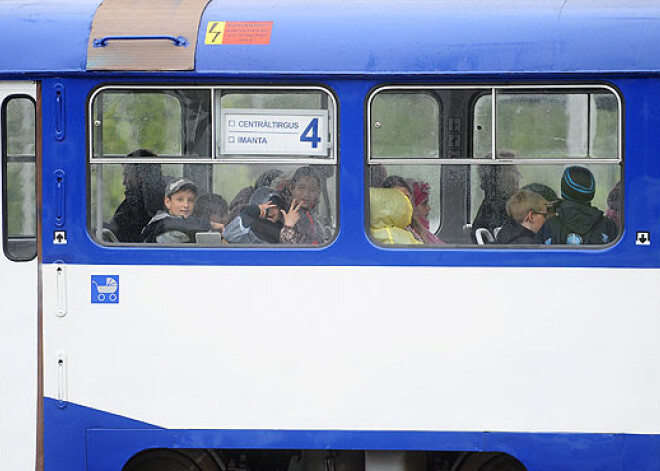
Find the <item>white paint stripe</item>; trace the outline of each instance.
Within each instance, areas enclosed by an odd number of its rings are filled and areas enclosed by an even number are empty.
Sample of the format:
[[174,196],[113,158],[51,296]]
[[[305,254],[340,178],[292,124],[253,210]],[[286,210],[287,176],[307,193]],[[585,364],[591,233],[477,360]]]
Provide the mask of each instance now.
[[[54,312],[54,267],[44,267],[45,293],[45,386],[48,397],[57,394],[54,360],[59,350],[68,357],[68,392],[70,401],[169,428],[241,428],[388,430],[454,430],[660,433],[660,310],[660,270],[531,268],[297,267],[84,266],[67,266],[70,314],[58,319]],[[120,305],[90,304],[90,275],[120,275]]]

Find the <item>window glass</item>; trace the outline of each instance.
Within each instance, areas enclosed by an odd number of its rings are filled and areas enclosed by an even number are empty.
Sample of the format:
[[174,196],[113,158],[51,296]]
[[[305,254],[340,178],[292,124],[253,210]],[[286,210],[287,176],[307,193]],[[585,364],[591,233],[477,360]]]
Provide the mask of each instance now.
[[[603,245],[613,242],[622,231],[621,166],[619,127],[619,100],[611,91],[597,87],[573,90],[562,87],[532,90],[509,86],[486,88],[436,88],[425,92],[441,97],[448,116],[444,125],[436,124],[440,142],[453,143],[447,151],[447,159],[439,159],[420,166],[420,162],[407,162],[406,150],[383,158],[376,146],[369,146],[369,230],[374,241],[381,245],[444,246],[425,231],[449,244],[513,244],[529,247],[551,244]],[[408,216],[405,201],[397,194],[380,190],[393,188],[409,197],[413,204],[419,201],[414,193],[414,182],[427,182],[429,206],[422,208],[427,219],[420,221],[419,209]],[[566,222],[576,210],[594,218],[589,228],[577,228]],[[390,89],[374,95],[372,102],[377,104],[379,95],[388,96],[397,94]],[[492,127],[493,95],[496,99],[497,124]],[[372,115],[369,127],[374,129],[376,117]],[[494,159],[492,153],[494,141],[498,150]],[[400,159],[393,166],[392,158]]]
[[[562,164],[558,165],[517,165],[498,166],[492,165],[476,165],[470,167],[470,191],[472,203],[469,221],[474,221],[485,198],[484,187],[489,191],[501,193],[505,199],[519,189],[532,185],[538,184],[546,186],[552,190],[559,200],[561,197],[561,189],[562,173],[568,165]],[[604,211],[608,210],[608,196],[610,192],[620,180],[620,171],[618,166],[600,165],[585,165],[593,174],[595,182],[595,193],[591,205]]]
[[473,131],[473,158],[489,158],[492,153],[492,94],[489,93],[478,98],[474,107],[474,115],[472,131]]
[[[145,141],[134,142],[138,148],[109,162],[92,160],[90,167],[90,228],[96,238],[106,243],[151,244],[198,244],[208,246],[263,246],[267,244],[292,244],[311,247],[330,243],[337,231],[337,190],[334,99],[327,92],[316,89],[266,90],[213,89],[216,98],[213,118],[207,111],[210,90],[168,90],[167,94],[184,98],[182,110],[184,125],[181,129],[181,149],[198,147],[200,126],[193,126],[185,123],[208,121],[210,129],[215,129],[216,143],[208,147],[215,152],[196,162],[188,159],[189,155],[178,161],[142,145]],[[237,142],[239,137],[268,140],[265,146],[258,142]],[[121,113],[114,118],[121,121]]]
[[[149,149],[159,156],[168,157],[210,157],[210,151],[210,92],[195,90],[106,90],[96,95],[93,102],[94,157],[122,157],[138,149]],[[184,133],[189,137],[184,141]]]
[[371,104],[371,119],[370,128],[372,157],[381,158],[439,158],[441,154],[440,143],[440,135],[441,109],[439,101],[431,94],[425,92],[417,93],[402,93],[384,92],[375,96]]
[[36,169],[35,146],[35,109],[33,101],[29,98],[21,97],[6,99],[3,109],[3,123],[6,128],[6,141],[3,151],[4,199],[6,206],[4,234],[5,232],[4,248],[6,255],[11,259],[19,261],[33,259],[36,255],[36,192],[35,173]]
[[[617,158],[618,132],[611,132],[617,129],[617,99],[612,93],[569,93],[533,92],[526,93],[504,90],[497,93],[497,142],[498,152],[515,150],[515,158],[546,158],[550,159],[565,158]],[[492,94],[480,96],[475,105],[475,126],[474,141],[475,157],[491,153],[491,138]],[[479,128],[485,131],[480,133]]]
[[442,167],[427,165],[410,166],[400,165],[379,165],[371,167],[371,182],[373,187],[382,187],[383,183],[387,184],[388,177],[402,177],[412,190],[412,202],[415,207],[417,217],[422,226],[435,234],[439,231],[441,223],[441,194],[442,186],[441,175]]

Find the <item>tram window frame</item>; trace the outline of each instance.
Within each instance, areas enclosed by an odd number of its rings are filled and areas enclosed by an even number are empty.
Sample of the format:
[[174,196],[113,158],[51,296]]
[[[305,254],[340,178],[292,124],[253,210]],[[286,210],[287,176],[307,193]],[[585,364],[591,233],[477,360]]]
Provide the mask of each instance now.
[[[328,246],[335,240],[339,232],[338,102],[332,90],[324,86],[213,85],[149,86],[112,84],[100,86],[90,94],[87,111],[89,140],[88,177],[88,201],[87,224],[89,233],[96,242],[102,245],[140,247],[211,247],[270,248],[274,247],[319,248]],[[329,238],[322,244],[311,243],[245,244],[236,243],[219,245],[213,242],[207,244],[197,243],[165,243],[119,242],[111,238],[104,238],[104,223],[112,218],[113,212],[104,207],[102,178],[102,167],[113,164],[170,164],[183,166],[179,176],[191,179],[198,185],[199,194],[216,191],[227,197],[225,191],[217,189],[221,169],[244,167],[243,179],[253,171],[265,166],[279,169],[291,176],[296,168],[315,165],[321,178],[319,220],[324,227]],[[145,88],[152,92],[171,90],[209,91],[209,113],[203,117],[206,127],[209,131],[209,155],[194,158],[165,156],[150,157],[98,156],[94,149],[95,119],[94,98],[108,89],[116,92],[141,90]],[[316,115],[325,113],[326,118],[318,123],[320,131],[328,134],[320,141],[328,146],[327,154],[320,157],[313,155],[272,155],[261,152],[239,155],[220,154],[221,100],[224,94],[318,94],[318,108],[310,108]],[[298,111],[304,116],[306,112],[299,110],[281,109],[282,112],[294,113]],[[187,138],[184,129],[183,146],[187,146]],[[249,186],[255,182],[253,178],[244,185]],[[308,141],[314,137],[310,132]],[[281,108],[271,108],[276,111]]]
[[[2,139],[2,210],[3,252],[8,259],[17,262],[25,262],[33,260],[37,255],[37,213],[36,148],[36,103],[33,97],[23,94],[9,95],[3,100],[0,113],[1,117]],[[14,216],[9,206],[9,188],[8,175],[10,163],[23,163],[32,164],[34,168],[31,175],[33,182],[33,199],[31,206],[33,210],[33,231],[28,235],[23,234],[14,236],[9,234],[10,228],[10,223]],[[14,100],[28,100],[32,105],[34,120],[33,132],[34,154],[22,154],[14,157],[10,152],[8,127],[9,123],[7,113],[9,105]]]
[[[368,177],[365,190],[365,231],[374,244],[380,247],[417,248],[446,248],[458,246],[486,248],[538,248],[543,245],[514,245],[507,244],[477,245],[469,237],[470,223],[473,219],[471,205],[479,205],[473,191],[476,168],[481,165],[514,166],[521,168],[532,166],[553,166],[585,165],[589,167],[608,168],[608,183],[604,186],[595,185],[601,201],[603,192],[607,195],[611,188],[609,180],[622,180],[624,168],[622,140],[623,136],[623,102],[620,93],[613,87],[606,84],[526,84],[516,85],[478,84],[474,85],[383,85],[372,90],[366,100],[366,173],[370,177],[373,168],[380,165],[386,170],[388,166],[395,165],[411,166],[431,165],[440,167],[442,183],[437,191],[441,192],[443,209],[440,216],[441,226],[432,234],[442,236],[447,233],[447,244],[429,245],[413,245],[408,243],[397,245],[379,244],[373,236],[370,225],[369,185],[374,184]],[[616,121],[611,124],[616,137],[615,156],[590,158],[540,158],[528,159],[518,158],[514,153],[499,157],[496,151],[498,145],[497,123],[493,116],[498,117],[497,99],[499,92],[509,95],[522,94],[587,94],[590,107],[592,98],[600,94],[614,97],[616,108],[614,114]],[[371,133],[375,119],[371,112],[374,98],[384,92],[392,93],[403,90],[416,93],[433,92],[442,97],[446,111],[445,122],[452,115],[465,120],[461,133],[470,133],[459,151],[451,153],[449,148],[440,159],[381,158],[373,154]],[[475,148],[474,136],[477,101],[489,96],[491,103],[490,144],[491,150],[486,156],[474,156]],[[451,216],[444,202],[462,199],[462,231],[457,226],[456,221],[450,221],[453,227],[445,226],[445,215]],[[448,165],[458,170],[450,172],[459,176],[463,181],[455,187],[462,187],[463,194],[453,197],[446,190],[448,176],[443,175],[442,169],[447,169]],[[584,245],[579,248],[605,249],[617,242],[623,232],[624,223],[622,218],[618,234],[615,240],[602,245]],[[446,139],[449,134],[449,123],[443,123],[445,127],[441,139]],[[589,130],[596,124],[588,115],[586,125]],[[558,187],[561,173],[552,179],[552,186]],[[557,168],[548,167],[547,175],[557,172]],[[456,100],[452,100],[450,93],[459,91]],[[467,99],[459,93],[474,95]],[[561,244],[552,247],[576,247]]]

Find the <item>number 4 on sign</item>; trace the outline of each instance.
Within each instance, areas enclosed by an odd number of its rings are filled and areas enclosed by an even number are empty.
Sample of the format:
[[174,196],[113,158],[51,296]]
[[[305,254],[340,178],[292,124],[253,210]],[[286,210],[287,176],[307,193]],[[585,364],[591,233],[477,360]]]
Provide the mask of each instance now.
[[314,118],[304,130],[300,137],[300,142],[311,142],[312,148],[316,149],[321,141],[321,139],[318,135],[318,118]]

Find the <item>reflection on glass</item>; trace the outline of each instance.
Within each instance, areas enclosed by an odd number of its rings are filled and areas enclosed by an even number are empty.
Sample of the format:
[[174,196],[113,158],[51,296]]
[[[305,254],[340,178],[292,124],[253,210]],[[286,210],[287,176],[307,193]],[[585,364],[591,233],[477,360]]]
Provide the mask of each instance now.
[[13,98],[7,102],[6,107],[7,131],[6,129],[7,141],[7,152],[8,156],[34,156],[35,152],[35,108],[32,100],[25,98]]
[[497,139],[498,149],[514,149],[522,159],[529,158],[617,158],[618,119],[616,98],[611,94],[601,93],[520,93],[502,91],[498,93],[497,110]]
[[[264,240],[231,238],[226,231],[237,227],[231,223],[243,215],[242,211],[250,204],[263,205],[264,214],[260,214],[260,208],[249,214],[256,222],[241,220],[243,228],[253,229],[257,235],[264,236],[260,231],[270,218],[282,228],[284,218],[281,212],[290,213],[293,198],[303,203],[296,209],[300,216],[290,225],[296,230],[291,232],[289,239],[266,239],[266,243],[287,243],[311,245],[322,245],[330,242],[336,233],[336,178],[334,167],[326,165],[309,167],[296,165],[234,164],[208,166],[195,164],[166,165],[165,164],[95,164],[91,166],[92,198],[91,219],[93,232],[103,241],[134,243],[153,242],[155,238],[148,237],[150,229],[145,229],[156,222],[159,217],[178,216],[188,221],[177,223],[179,232],[187,233],[185,238],[162,240],[169,243],[195,242],[196,234],[203,232],[216,232],[217,238],[202,236],[200,243],[225,246],[235,243],[263,245]],[[192,201],[182,202],[185,211],[178,211],[177,192],[170,194],[171,184],[185,178],[180,190],[184,193],[189,190],[193,193]],[[258,199],[257,188],[273,189],[263,201]],[[194,218],[202,220],[209,227],[193,226]],[[211,180],[208,191],[202,187],[201,180]],[[266,207],[271,199],[279,203],[278,207]],[[203,169],[211,170],[204,178]],[[190,175],[200,175],[196,180]]]
[[[94,126],[94,156],[99,157],[123,156],[137,149],[143,148],[150,149],[161,157],[210,157],[210,92],[205,90],[181,90],[137,91],[123,90],[121,91],[104,91],[95,97],[93,104]],[[183,136],[184,132],[191,137],[190,141],[184,144]]]
[[439,101],[432,95],[426,92],[406,93],[396,93],[385,92],[375,95],[371,105],[371,157],[376,158],[440,158],[440,134],[441,108]]
[[7,233],[5,234],[4,247],[6,255],[14,260],[32,260],[36,255],[36,193],[35,118],[35,106],[30,98],[10,98],[5,104],[3,111],[6,141],[3,158],[6,185],[3,189],[3,197],[6,204],[5,212]]
[[35,186],[35,166],[34,162],[17,163],[8,162],[7,169],[7,215],[8,221],[7,228],[9,237],[34,237],[36,234],[36,209]]

